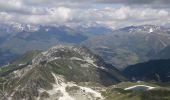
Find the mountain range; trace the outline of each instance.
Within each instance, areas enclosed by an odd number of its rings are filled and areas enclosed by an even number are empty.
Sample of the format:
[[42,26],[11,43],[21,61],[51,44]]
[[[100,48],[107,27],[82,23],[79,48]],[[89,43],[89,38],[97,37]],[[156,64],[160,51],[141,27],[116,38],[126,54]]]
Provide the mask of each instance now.
[[[99,26],[94,27],[96,26],[91,27],[83,26],[72,28],[73,27],[63,26],[36,26],[17,24],[12,24],[8,25],[4,24],[0,24],[0,54],[5,53],[2,51],[9,51],[11,57],[15,56],[16,57],[25,53],[28,51],[33,50],[46,50],[49,48],[58,44],[79,44],[83,41],[87,40],[90,37],[95,35],[108,33],[112,31],[110,28]],[[9,57],[3,56],[2,56],[6,61],[2,64],[0,65],[3,65],[10,61]]]
[[35,26],[18,24],[10,25],[6,25],[2,24],[0,30],[0,49],[1,59],[4,61],[0,64],[2,65],[6,64],[11,61],[11,59],[18,57],[30,50],[46,50],[52,46],[60,44],[83,45],[102,57],[106,62],[110,63],[114,66],[120,70],[122,70],[128,66],[142,62],[157,59],[166,59],[170,57],[169,54],[168,49],[170,45],[170,29],[160,26],[150,25],[132,26],[121,28],[116,30],[103,26],[81,26],[77,27],[63,26]]
[[[168,94],[170,93],[168,81],[170,81],[169,76],[169,64],[170,32],[168,28],[151,25],[131,26],[114,30],[104,27],[81,27],[73,28],[65,26],[30,26],[28,25],[24,26],[20,25],[18,26],[4,26],[0,28],[0,45],[1,65],[3,65],[0,69],[0,99],[5,100],[58,100],[132,100],[154,100],[155,97],[159,100],[167,100],[163,98],[170,98]],[[143,86],[152,87],[156,89],[134,93],[134,92],[125,89],[135,87],[141,88]],[[52,46],[55,46],[49,49],[47,49]],[[158,97],[158,94],[163,96]],[[58,44],[64,44],[62,45],[56,45]],[[76,46],[69,46],[74,45]]]
[[[168,70],[169,60],[165,61],[157,61],[149,62],[145,64],[140,64],[128,67],[122,72],[121,72],[113,66],[105,62],[102,58],[97,55],[93,53],[88,49],[84,47],[73,46],[67,45],[58,45],[51,48],[46,51],[40,51],[38,50],[34,51],[30,51],[26,53],[22,56],[14,60],[7,65],[0,68],[0,99],[3,100],[156,100],[153,98],[157,98],[157,100],[169,100],[169,95],[170,91],[169,87],[170,85],[167,83],[157,84],[165,81],[170,82],[167,76],[165,80],[165,74],[169,75],[168,74]],[[161,82],[155,79],[154,83],[152,81],[155,74],[150,73],[152,72],[157,72],[161,80]],[[145,76],[149,81],[146,82],[138,81],[144,77],[146,72],[150,76]],[[130,78],[132,74],[136,76],[136,81],[132,82]],[[133,69],[136,71],[131,73],[131,69]],[[141,74],[139,73],[137,69],[141,70]],[[147,89],[146,87],[151,88],[153,89]],[[164,69],[160,69],[164,66]],[[130,88],[132,90],[126,90]],[[138,74],[140,75],[138,79]],[[154,66],[157,65],[157,67]]]
[[[167,50],[163,50],[170,45],[170,33],[168,28],[152,25],[142,25],[140,26],[131,26],[123,28],[116,30],[109,34],[93,37],[85,41],[84,44],[85,45],[89,48],[95,52],[99,55],[103,57],[104,60],[112,64],[121,70],[128,66],[128,65],[132,65],[138,63],[143,62],[154,59],[164,59],[164,57],[159,58],[158,55],[161,54],[163,55],[164,54],[160,52],[169,51]],[[165,55],[169,56],[166,54],[165,54]],[[165,59],[167,58],[166,56]]]

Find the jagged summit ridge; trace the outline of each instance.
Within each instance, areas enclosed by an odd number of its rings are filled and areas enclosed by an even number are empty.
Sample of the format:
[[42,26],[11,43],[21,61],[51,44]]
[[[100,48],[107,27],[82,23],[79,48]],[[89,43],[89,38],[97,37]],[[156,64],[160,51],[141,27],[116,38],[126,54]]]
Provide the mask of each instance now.
[[142,33],[146,33],[145,34],[156,32],[157,33],[158,32],[162,32],[163,30],[166,31],[168,30],[163,27],[154,25],[141,25],[139,26],[130,26],[123,28],[122,28],[118,30],[115,31],[123,31],[131,33],[136,33],[134,32],[140,33],[138,32]]
[[[95,56],[93,56],[89,50],[83,47],[68,46],[64,45],[58,45],[56,46],[55,46],[44,52],[43,52],[34,59],[32,61],[34,65],[36,65],[40,63],[40,62],[44,62],[44,61],[48,62],[58,59],[62,58],[62,59],[66,58],[65,59],[67,58],[68,60],[68,58],[72,60],[83,60],[88,62],[92,62],[91,63],[96,61],[97,59],[96,60]],[[69,53],[72,53],[72,55],[69,55]],[[75,56],[79,56],[81,58],[79,58]]]

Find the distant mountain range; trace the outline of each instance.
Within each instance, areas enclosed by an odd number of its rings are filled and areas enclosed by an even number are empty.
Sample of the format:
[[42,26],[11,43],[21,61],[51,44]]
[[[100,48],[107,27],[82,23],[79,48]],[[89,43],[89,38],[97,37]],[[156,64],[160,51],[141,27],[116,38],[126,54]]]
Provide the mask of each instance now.
[[12,25],[0,25],[0,50],[1,58],[3,62],[0,65],[6,64],[13,58],[23,54],[28,51],[33,50],[46,50],[52,46],[60,44],[82,45],[89,48],[98,55],[100,55],[106,62],[110,63],[115,66],[122,71],[126,67],[130,65],[136,64],[138,63],[156,59],[165,59],[170,58],[168,50],[170,46],[170,29],[168,28],[152,25],[131,26],[114,30],[110,28],[103,26],[98,25],[94,26],[80,26],[76,27],[68,26],[56,26],[58,25],[50,26],[36,26],[16,24]]
[[11,52],[10,50],[4,50],[0,49],[0,65],[6,64],[10,63],[8,62],[14,59],[18,56],[20,56],[16,54]]
[[[98,54],[104,58],[104,60],[108,62],[113,64],[113,65],[118,67],[116,68],[122,69],[129,65],[132,65],[140,62],[144,62],[153,59],[164,59],[164,57],[162,55],[162,58],[156,57],[157,56],[161,53],[163,55],[164,49],[170,45],[170,32],[168,28],[161,27],[152,25],[143,25],[141,26],[131,26],[123,28],[116,30],[109,34],[107,34],[100,36],[93,37],[85,41],[84,44],[85,45]],[[169,56],[166,54],[165,54],[165,55]]]
[[[59,44],[75,44],[79,45],[82,42],[95,35],[104,34],[108,33],[112,31],[112,29],[106,27],[98,26],[89,27],[85,26],[74,27],[62,26],[36,26],[26,25],[16,24],[12,25],[0,24],[0,49],[3,51],[5,51],[9,50],[11,54],[11,56],[16,55],[21,55],[26,52],[32,50],[46,50],[52,46]],[[9,62],[10,59],[7,58],[9,57],[3,56],[3,60],[4,59],[8,60],[4,62]],[[1,55],[3,52],[0,51]]]

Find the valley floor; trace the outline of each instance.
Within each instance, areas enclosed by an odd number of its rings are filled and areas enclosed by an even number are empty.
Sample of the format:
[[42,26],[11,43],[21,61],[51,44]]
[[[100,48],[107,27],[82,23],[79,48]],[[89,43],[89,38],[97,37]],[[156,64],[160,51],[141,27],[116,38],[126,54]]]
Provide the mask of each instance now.
[[[103,94],[106,98],[104,99],[109,100],[170,100],[170,85],[169,83],[165,85],[166,84],[159,84],[159,85],[156,83],[137,82],[137,83],[128,82],[125,82],[115,85],[112,86],[107,89],[105,93],[104,91]],[[136,87],[146,87],[144,88],[148,87],[148,89],[142,89],[136,90]]]

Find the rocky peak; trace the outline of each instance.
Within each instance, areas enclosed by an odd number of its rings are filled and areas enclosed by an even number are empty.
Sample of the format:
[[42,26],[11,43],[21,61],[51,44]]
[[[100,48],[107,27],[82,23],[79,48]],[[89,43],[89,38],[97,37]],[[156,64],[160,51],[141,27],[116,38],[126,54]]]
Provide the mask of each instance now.
[[48,62],[61,58],[70,59],[74,60],[72,59],[83,60],[94,62],[98,59],[97,58],[96,55],[92,54],[87,48],[83,47],[67,46],[62,45],[59,45],[55,46],[44,52],[43,52],[34,59],[33,58],[33,62],[32,60],[33,64],[35,64],[35,65],[40,63],[43,62]]
[[157,31],[155,32],[162,31],[163,31],[164,28],[159,26],[153,25],[142,25],[138,26],[131,26],[120,29],[119,32],[121,30],[127,32],[127,31],[131,33],[138,32],[147,33],[151,33]]
[[[5,90],[10,98],[6,97],[9,99],[16,100],[22,100],[20,99],[29,100],[55,100],[53,99],[62,100],[95,100],[97,99],[102,100],[103,98],[100,93],[100,88],[99,91],[94,90],[88,86],[83,86],[79,84],[86,84],[84,83],[93,84],[99,84],[101,89],[104,86],[112,85],[114,83],[120,82],[127,79],[123,76],[122,76],[120,72],[111,65],[106,63],[99,57],[90,52],[89,50],[83,47],[67,46],[61,45],[57,45],[44,52],[41,53],[34,58],[32,59],[32,63],[29,63],[25,65],[20,65],[23,66],[18,69],[16,69],[9,74],[5,76],[4,77],[5,81],[7,81],[9,87]],[[14,67],[16,67],[12,65],[8,65]]]

